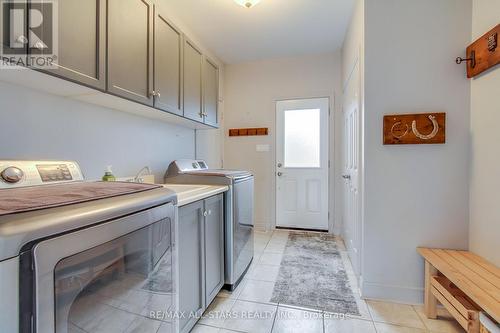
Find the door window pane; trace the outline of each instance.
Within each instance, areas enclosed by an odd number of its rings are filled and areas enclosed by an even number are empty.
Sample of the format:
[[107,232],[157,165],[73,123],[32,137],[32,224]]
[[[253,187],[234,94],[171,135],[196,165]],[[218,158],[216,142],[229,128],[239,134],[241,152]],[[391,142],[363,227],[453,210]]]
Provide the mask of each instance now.
[[54,275],[55,289],[56,333],[83,332],[138,332],[155,331],[161,329],[167,331],[173,327],[173,319],[167,314],[174,310],[173,257],[171,223],[171,219],[164,219],[144,228],[109,242],[64,259],[56,265]]
[[284,166],[290,168],[320,168],[320,109],[303,109],[301,110],[285,110],[284,115]]

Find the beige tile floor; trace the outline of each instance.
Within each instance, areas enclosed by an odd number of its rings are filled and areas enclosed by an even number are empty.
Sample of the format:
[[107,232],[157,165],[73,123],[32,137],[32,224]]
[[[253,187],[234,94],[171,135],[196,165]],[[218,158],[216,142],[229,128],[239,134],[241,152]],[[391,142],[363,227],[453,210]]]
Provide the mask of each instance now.
[[425,317],[422,306],[417,306],[377,301],[365,301],[360,298],[353,270],[342,242],[339,238],[339,247],[361,315],[340,318],[338,314],[334,314],[270,302],[275,282],[278,275],[279,267],[288,237],[288,231],[278,230],[272,232],[257,232],[255,239],[255,250],[254,261],[246,277],[234,292],[221,291],[216,299],[205,314],[206,318],[201,319],[192,332],[197,333],[224,333],[233,332],[256,333],[378,333],[455,333],[464,332],[444,309],[439,309],[439,320],[430,320]]

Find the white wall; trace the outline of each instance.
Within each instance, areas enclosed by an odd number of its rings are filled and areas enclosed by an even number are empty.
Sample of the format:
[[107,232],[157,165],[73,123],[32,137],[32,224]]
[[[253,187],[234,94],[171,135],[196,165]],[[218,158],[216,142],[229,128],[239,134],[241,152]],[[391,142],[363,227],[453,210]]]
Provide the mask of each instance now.
[[[256,186],[255,217],[256,227],[262,229],[272,228],[275,224],[275,111],[275,101],[285,99],[316,97],[330,97],[333,102],[335,95],[340,96],[340,53],[291,58],[277,59],[226,66],[225,84],[226,88],[225,97],[225,124],[224,167],[251,170],[255,175]],[[227,129],[232,128],[245,128],[247,127],[269,127],[271,135],[256,137],[228,137]],[[333,138],[337,132],[332,120],[331,157],[338,158]],[[256,144],[268,144],[271,148],[269,152],[256,152]],[[339,115],[340,97],[332,108],[332,114]],[[333,209],[334,195],[331,195],[331,223],[338,210]],[[332,182],[338,178],[332,175]],[[340,121],[335,123],[340,126]]]
[[[500,267],[500,248],[499,244],[500,230],[500,209],[498,204],[500,196],[500,175],[499,171],[500,159],[498,144],[500,140],[500,132],[497,127],[500,122],[500,104],[497,99],[500,94],[500,66],[495,68],[471,80],[471,178],[470,185],[471,189],[470,200],[470,249]],[[500,22],[500,2],[496,0],[473,0],[472,41],[477,39]]]
[[[362,293],[365,297],[391,299],[405,302],[420,303],[422,299],[423,277],[423,261],[416,252],[416,247],[421,246],[468,249],[468,203],[469,125],[470,85],[464,74],[464,66],[458,66],[453,62],[456,57],[464,54],[465,47],[469,44],[471,32],[471,0],[365,0],[365,123],[364,127],[365,161],[364,248]],[[382,146],[382,123],[384,114],[423,112],[443,111],[447,113],[447,143],[442,145]]]
[[66,159],[79,161],[87,179],[96,179],[102,177],[106,165],[113,165],[115,176],[128,176],[136,174],[143,166],[148,165],[152,167],[157,179],[163,179],[163,175],[171,160],[178,158],[194,158],[194,131],[118,111],[108,109],[4,83],[0,83],[0,127],[0,158],[21,159]]
[[[0,158],[23,159],[69,159],[78,161],[88,179],[96,179],[101,177],[106,165],[113,165],[114,174],[119,177],[135,175],[144,165],[152,166],[157,181],[162,181],[164,173],[170,162],[175,159],[186,158],[204,158],[214,167],[220,167],[222,158],[222,130],[194,130],[109,109],[41,92],[7,83],[0,82],[0,131]],[[222,101],[224,91],[224,66],[211,51],[204,47],[203,42],[196,37],[185,24],[176,18],[175,12],[171,10],[169,19],[183,31],[206,54],[220,66],[220,96]],[[222,118],[224,104],[219,102],[219,111]],[[165,1],[164,6],[170,5]]]
[[[342,48],[342,82],[344,89],[347,80],[355,64],[357,58],[363,65],[364,63],[364,0],[355,0],[355,7],[353,13],[346,35]],[[361,71],[364,77],[364,70]],[[362,69],[365,66],[361,66]]]

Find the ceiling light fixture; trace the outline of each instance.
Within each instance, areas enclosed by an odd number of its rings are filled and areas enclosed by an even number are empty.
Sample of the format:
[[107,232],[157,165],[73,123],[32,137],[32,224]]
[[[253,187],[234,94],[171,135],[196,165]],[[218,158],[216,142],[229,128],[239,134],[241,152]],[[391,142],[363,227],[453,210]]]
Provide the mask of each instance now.
[[260,2],[260,0],[234,0],[236,3],[247,8],[250,8],[254,6]]

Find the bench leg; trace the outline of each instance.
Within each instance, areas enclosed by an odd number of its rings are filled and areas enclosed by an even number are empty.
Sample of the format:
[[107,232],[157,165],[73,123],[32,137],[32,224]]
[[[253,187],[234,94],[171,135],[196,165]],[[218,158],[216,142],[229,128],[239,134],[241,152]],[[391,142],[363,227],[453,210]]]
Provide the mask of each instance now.
[[437,301],[436,297],[432,294],[431,289],[432,288],[431,283],[431,277],[437,275],[437,269],[432,266],[429,262],[425,261],[425,291],[424,308],[425,314],[428,318],[433,319],[437,319]]

